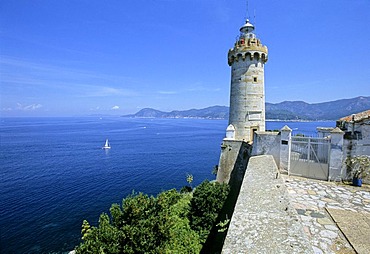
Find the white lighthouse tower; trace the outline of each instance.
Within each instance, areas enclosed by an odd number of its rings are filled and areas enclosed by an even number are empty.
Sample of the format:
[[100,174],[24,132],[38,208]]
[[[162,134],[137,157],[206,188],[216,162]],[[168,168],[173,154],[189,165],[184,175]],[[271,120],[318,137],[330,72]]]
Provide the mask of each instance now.
[[221,152],[217,175],[217,182],[229,183],[233,186],[238,186],[240,187],[248,160],[251,154],[253,137],[255,131],[265,131],[265,107],[264,84],[264,66],[268,58],[268,50],[254,34],[254,26],[247,20],[245,24],[240,29],[240,33],[234,46],[228,53],[228,63],[231,68],[231,81],[230,104],[229,124],[226,131],[226,138],[224,138],[221,147]]
[[237,140],[248,142],[253,141],[253,133],[256,131],[265,131],[265,106],[264,83],[264,66],[267,61],[268,51],[266,46],[264,46],[254,33],[254,26],[247,20],[245,24],[240,28],[240,34],[233,48],[228,51],[228,63],[231,68],[231,81],[230,104],[229,124],[227,131],[226,139]]

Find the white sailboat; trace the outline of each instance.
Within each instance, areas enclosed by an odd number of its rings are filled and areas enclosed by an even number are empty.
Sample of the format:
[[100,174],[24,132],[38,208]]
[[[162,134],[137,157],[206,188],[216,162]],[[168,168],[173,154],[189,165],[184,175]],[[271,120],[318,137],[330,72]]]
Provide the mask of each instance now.
[[109,143],[107,138],[105,144],[102,148],[103,149],[110,149],[111,148]]

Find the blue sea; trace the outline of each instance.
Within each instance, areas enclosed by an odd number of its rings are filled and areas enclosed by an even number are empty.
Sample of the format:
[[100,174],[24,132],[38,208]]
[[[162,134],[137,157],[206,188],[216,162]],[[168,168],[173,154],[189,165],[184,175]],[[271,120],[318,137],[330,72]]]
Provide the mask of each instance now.
[[[211,174],[213,167],[218,164],[221,143],[227,126],[227,120],[181,119],[141,119],[114,117],[85,117],[71,118],[2,118],[0,126],[1,141],[0,198],[0,253],[62,253],[73,249],[79,243],[82,220],[86,219],[92,224],[96,226],[100,213],[108,211],[112,203],[121,203],[122,199],[134,191],[154,195],[163,190],[174,188],[179,189],[186,184],[186,173],[193,174],[195,186],[205,179],[213,180],[215,176]],[[297,133],[313,134],[317,126],[333,127],[335,122],[267,122],[267,130],[281,129],[286,124]],[[103,150],[102,147],[107,137],[111,145],[111,150]]]

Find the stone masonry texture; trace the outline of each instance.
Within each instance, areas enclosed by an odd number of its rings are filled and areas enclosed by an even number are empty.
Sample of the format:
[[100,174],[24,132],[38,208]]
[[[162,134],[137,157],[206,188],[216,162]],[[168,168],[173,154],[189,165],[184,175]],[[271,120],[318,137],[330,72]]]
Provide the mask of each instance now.
[[297,211],[290,204],[286,188],[282,179],[278,174],[277,167],[271,155],[263,155],[251,157],[244,177],[240,192],[230,224],[223,248],[221,253],[314,253],[311,245],[305,233],[298,217]]
[[361,187],[355,187],[347,184],[330,182],[282,175],[289,194],[290,201],[292,205],[297,211],[302,224],[304,231],[307,235],[313,247],[315,254],[335,254],[333,253],[348,254],[353,253],[366,254],[370,253],[370,187],[365,185]]

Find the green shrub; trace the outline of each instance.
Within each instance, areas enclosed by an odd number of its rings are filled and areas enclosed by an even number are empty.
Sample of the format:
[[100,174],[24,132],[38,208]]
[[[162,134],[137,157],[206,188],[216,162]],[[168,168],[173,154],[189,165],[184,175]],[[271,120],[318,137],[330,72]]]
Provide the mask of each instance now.
[[103,213],[100,215],[99,222],[97,227],[92,226],[85,220],[82,225],[82,243],[76,247],[76,253],[95,253],[99,254],[120,253],[199,253],[211,229],[214,224],[226,198],[229,190],[228,186],[214,182],[205,181],[196,188],[194,192],[188,192],[180,193],[175,190],[171,190],[162,192],[155,197],[146,195],[142,193],[137,194],[133,193],[123,200],[122,205],[117,204],[113,204],[110,209],[110,215]]
[[100,217],[98,227],[90,227],[86,221],[84,221],[82,232],[82,237],[83,241],[76,249],[76,253],[199,253],[201,247],[197,233],[190,228],[188,219],[187,217],[191,195],[187,194],[181,194],[174,190],[170,190],[159,194],[156,198],[145,195],[141,193],[137,194],[133,194],[124,199],[121,207],[117,204],[113,204],[110,210],[111,220],[108,215],[103,213]]
[[189,216],[190,224],[191,228],[199,234],[201,243],[205,242],[209,233],[216,221],[218,214],[223,206],[228,194],[229,190],[229,186],[225,184],[221,184],[217,182],[210,182],[206,180],[199,185],[195,190],[193,194],[193,198],[191,199]]

